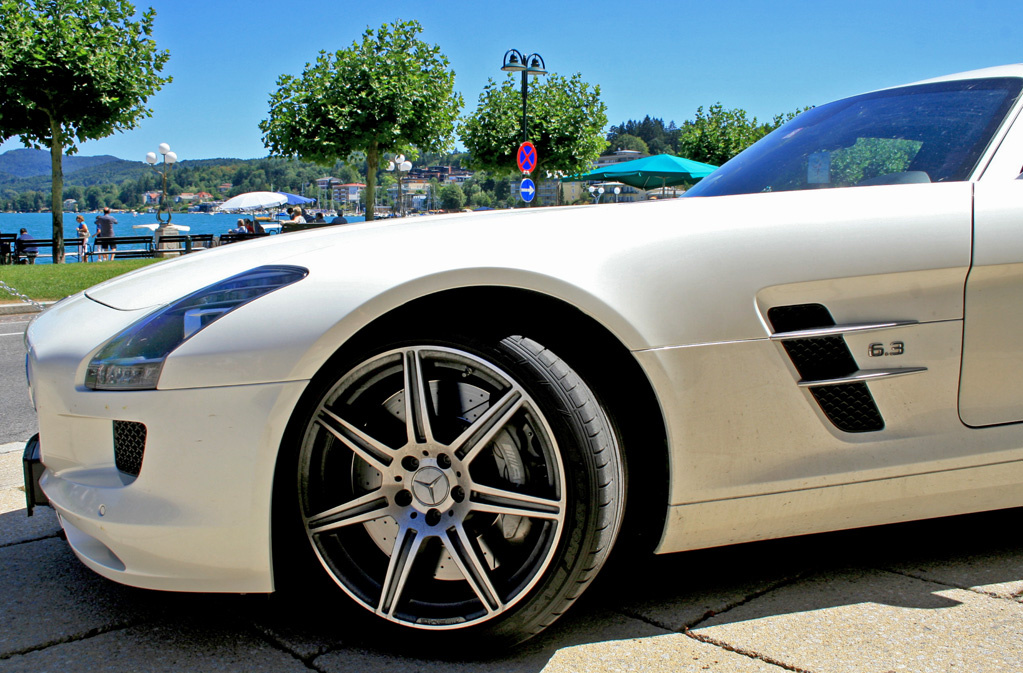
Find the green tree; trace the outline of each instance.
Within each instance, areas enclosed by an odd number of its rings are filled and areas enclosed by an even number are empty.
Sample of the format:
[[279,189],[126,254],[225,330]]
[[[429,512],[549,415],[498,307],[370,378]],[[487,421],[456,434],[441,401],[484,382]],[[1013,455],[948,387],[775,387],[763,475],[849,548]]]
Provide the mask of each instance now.
[[42,209],[44,202],[43,194],[36,191],[26,191],[19,194],[17,198],[17,209],[22,212],[38,212]]
[[460,185],[452,183],[444,187],[440,190],[441,207],[445,210],[450,211],[460,211],[464,206],[466,202],[466,196]]
[[[63,199],[71,199],[77,202],[82,201],[83,195],[83,191],[81,187],[77,186],[69,186],[64,188]],[[82,205],[79,203],[79,207]]]
[[678,154],[693,160],[716,165],[721,165],[758,140],[808,108],[776,116],[768,123],[759,123],[756,117],[748,118],[746,111],[739,108],[727,110],[719,103],[715,103],[705,112],[702,106],[698,108],[694,119],[685,122],[679,130]]
[[103,195],[101,189],[97,186],[86,187],[84,201],[85,199],[85,209],[91,211],[96,211],[100,209],[103,203]]
[[619,150],[632,150],[637,151],[645,155],[650,153],[649,147],[645,141],[637,136],[629,134],[620,134],[609,140],[610,144],[605,152],[612,153]]
[[[576,173],[586,171],[607,146],[602,130],[607,123],[606,106],[600,99],[600,88],[582,81],[578,73],[569,78],[553,74],[530,85],[527,98],[528,136],[536,147],[538,159],[533,175],[541,178],[559,173]],[[479,98],[477,110],[462,122],[460,135],[471,156],[470,167],[508,176],[517,171],[515,155],[522,139],[521,122],[521,93],[513,76],[498,83],[490,79]]]
[[134,208],[139,208],[142,204],[141,193],[138,189],[136,183],[129,181],[125,181],[120,187],[117,198],[125,207]]
[[617,126],[611,126],[606,137],[613,150],[621,147],[625,149],[635,149],[631,147],[626,147],[617,139],[623,136],[633,136],[643,141],[649,149],[650,154],[665,153],[673,149],[677,140],[677,130],[673,122],[666,127],[662,119],[652,118],[648,114],[642,121],[630,120]]
[[[137,126],[139,120],[152,114],[145,106],[147,99],[171,79],[158,76],[170,54],[159,50],[151,37],[155,13],[151,8],[134,21],[135,7],[126,0],[0,0],[0,93],[3,103],[0,112],[0,142],[17,135],[26,147],[49,148],[51,156],[51,202],[54,240],[63,241],[62,197],[63,193],[62,155],[77,152],[76,142],[102,138]],[[63,246],[54,247],[54,262],[63,262]]]
[[[367,165],[367,202],[374,202],[378,168],[384,153],[400,153],[412,156],[419,150],[438,151],[451,147],[458,112],[462,105],[462,96],[454,91],[454,72],[449,69],[449,62],[436,45],[430,45],[416,38],[423,29],[417,21],[383,24],[379,30],[367,29],[361,42],[332,54],[321,52],[315,63],[307,64],[302,76],[281,75],[269,101],[269,118],[260,122],[264,145],[275,155],[298,156],[327,166],[358,151],[364,152]],[[374,219],[371,207],[367,212],[367,220]]]

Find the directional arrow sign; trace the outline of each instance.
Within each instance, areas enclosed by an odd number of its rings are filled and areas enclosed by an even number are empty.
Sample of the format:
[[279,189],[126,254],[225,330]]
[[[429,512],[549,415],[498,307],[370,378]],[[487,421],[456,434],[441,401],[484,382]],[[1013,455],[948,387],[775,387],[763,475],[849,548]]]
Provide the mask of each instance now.
[[517,167],[524,173],[528,174],[536,167],[538,156],[535,146],[530,141],[525,141],[519,147],[517,153]]
[[522,199],[527,203],[533,200],[536,191],[534,183],[531,179],[527,178],[522,180],[520,187],[520,194]]

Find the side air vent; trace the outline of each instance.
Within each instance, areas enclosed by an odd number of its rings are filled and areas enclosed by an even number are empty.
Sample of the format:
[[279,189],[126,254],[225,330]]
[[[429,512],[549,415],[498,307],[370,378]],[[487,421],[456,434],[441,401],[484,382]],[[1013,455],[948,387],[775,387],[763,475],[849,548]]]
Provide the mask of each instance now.
[[[844,379],[855,379],[859,371],[855,361],[843,337],[839,335],[810,336],[793,334],[793,338],[781,339],[785,349],[801,378],[800,385],[808,388],[824,414],[839,430],[851,433],[872,432],[884,429],[884,421],[865,382],[839,383]],[[775,332],[783,335],[836,326],[827,307],[819,304],[804,304],[770,308],[768,318]],[[896,324],[885,324],[888,328]]]
[[140,472],[144,454],[147,432],[146,426],[142,423],[123,421],[113,421],[113,431],[115,462],[117,469],[124,473],[137,477]]

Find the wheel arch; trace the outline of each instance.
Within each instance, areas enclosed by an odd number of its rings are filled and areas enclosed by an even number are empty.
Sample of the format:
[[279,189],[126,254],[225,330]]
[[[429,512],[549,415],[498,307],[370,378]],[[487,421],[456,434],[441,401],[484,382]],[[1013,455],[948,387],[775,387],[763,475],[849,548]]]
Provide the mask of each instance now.
[[[443,325],[445,329],[497,340],[513,334],[528,336],[552,350],[585,380],[606,409],[620,437],[627,475],[627,505],[618,548],[650,553],[660,540],[666,518],[669,487],[669,459],[666,424],[661,407],[650,381],[627,347],[604,325],[563,300],[530,290],[506,287],[479,286],[446,290],[422,296],[397,307],[369,322],[337,349],[314,376],[296,409],[302,409],[317,393],[320,373],[328,372],[351,352],[367,349],[384,337],[391,339],[414,330],[410,326]],[[281,477],[289,472],[281,463],[290,457],[289,442],[296,442],[302,430],[296,426],[294,413],[284,434],[275,469],[271,539],[276,546],[280,537],[273,533],[287,516],[277,495],[287,485]],[[276,576],[278,553],[274,553],[272,569]]]

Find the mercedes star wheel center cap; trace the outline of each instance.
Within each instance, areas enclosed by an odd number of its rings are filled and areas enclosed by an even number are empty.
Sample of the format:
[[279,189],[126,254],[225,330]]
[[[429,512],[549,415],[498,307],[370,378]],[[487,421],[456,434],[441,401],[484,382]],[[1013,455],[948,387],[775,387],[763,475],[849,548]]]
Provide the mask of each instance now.
[[434,507],[440,504],[447,498],[449,490],[449,482],[445,474],[438,468],[430,466],[419,470],[413,479],[413,492],[417,500],[427,507]]

